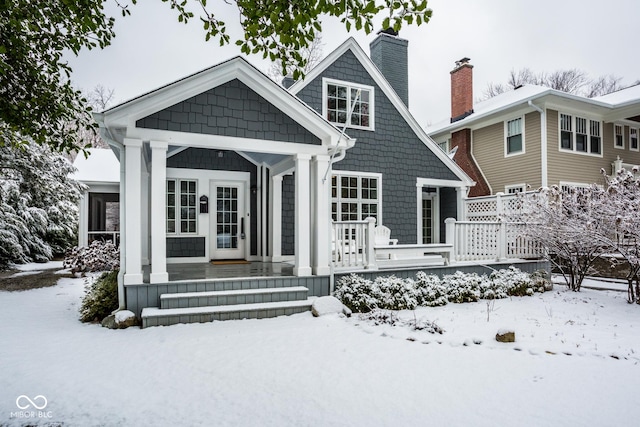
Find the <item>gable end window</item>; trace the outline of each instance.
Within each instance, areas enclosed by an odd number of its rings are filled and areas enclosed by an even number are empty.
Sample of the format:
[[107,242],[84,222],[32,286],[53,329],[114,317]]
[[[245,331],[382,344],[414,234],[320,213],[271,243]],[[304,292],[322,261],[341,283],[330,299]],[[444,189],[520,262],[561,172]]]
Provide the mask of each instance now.
[[358,85],[350,83],[324,79],[323,116],[330,122],[339,126],[346,125],[347,127],[370,130],[374,130],[374,88],[369,86]]
[[639,151],[638,130],[637,128],[630,128],[629,131],[629,149],[635,151]]
[[623,134],[624,127],[621,125],[615,124],[614,127],[614,146],[615,148],[624,149],[624,132]]
[[521,117],[516,119],[505,122],[506,132],[505,131],[506,139],[506,155],[519,154],[524,153],[523,119]]
[[583,117],[573,116],[568,114],[560,113],[560,150],[601,156],[602,151],[601,122]]
[[197,219],[196,206],[197,182],[194,180],[167,180],[166,195],[166,203],[167,233],[174,234],[195,234],[197,231]]

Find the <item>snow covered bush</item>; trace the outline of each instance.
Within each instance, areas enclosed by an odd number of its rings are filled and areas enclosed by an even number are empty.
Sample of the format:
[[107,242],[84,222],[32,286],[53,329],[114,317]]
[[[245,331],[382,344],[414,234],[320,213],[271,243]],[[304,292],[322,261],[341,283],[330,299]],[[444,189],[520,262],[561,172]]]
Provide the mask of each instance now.
[[415,317],[412,319],[403,319],[393,310],[375,309],[367,313],[362,313],[359,315],[359,319],[377,326],[384,325],[407,327],[413,330],[418,330],[428,332],[432,334],[443,334],[444,330],[435,323],[425,318],[416,319]]
[[[529,274],[525,273],[513,266],[511,266],[507,269],[497,270],[491,273],[489,277],[490,281],[494,284],[493,289],[497,292],[505,292],[507,295],[497,296],[494,298],[504,298],[507,296],[522,296],[529,295],[533,291],[534,283]],[[491,299],[485,297],[483,299]]]
[[378,287],[374,282],[352,273],[351,275],[341,278],[337,284],[334,296],[343,302],[343,304],[353,311],[362,313],[370,311],[378,307],[382,300],[382,296]]
[[63,267],[71,270],[72,273],[98,272],[111,271],[118,269],[120,260],[120,249],[111,242],[106,242],[95,240],[87,247],[74,247],[67,252],[63,263]]
[[375,309],[392,310],[414,309],[419,306],[441,306],[451,302],[456,303],[473,302],[483,299],[491,300],[505,298],[512,296],[531,296],[535,291],[542,292],[546,291],[546,276],[538,272],[535,281],[528,274],[512,266],[507,269],[494,271],[490,276],[473,273],[465,273],[458,271],[441,279],[437,276],[418,271],[415,279],[401,279],[395,276],[384,277],[379,276],[372,282],[353,273],[340,279],[336,287],[335,296],[355,312],[368,312]]
[[421,271],[416,274],[416,286],[419,297],[419,306],[439,306],[446,305],[448,301],[447,294],[447,289],[438,276],[434,275],[428,275]]
[[49,260],[55,255],[62,254],[75,243],[78,218],[78,205],[84,186],[69,177],[74,169],[68,160],[59,154],[53,153],[49,147],[32,143],[19,148],[4,146],[0,140],[0,268],[10,263],[41,262]]
[[375,283],[379,290],[382,297],[379,307],[392,310],[415,309],[418,305],[418,292],[416,291],[415,282],[411,279],[402,279],[392,275],[389,277],[377,277]]
[[83,322],[99,322],[118,308],[117,278],[118,270],[101,274],[97,279],[93,277],[87,279],[87,283],[85,287],[85,293],[80,310],[80,320]]

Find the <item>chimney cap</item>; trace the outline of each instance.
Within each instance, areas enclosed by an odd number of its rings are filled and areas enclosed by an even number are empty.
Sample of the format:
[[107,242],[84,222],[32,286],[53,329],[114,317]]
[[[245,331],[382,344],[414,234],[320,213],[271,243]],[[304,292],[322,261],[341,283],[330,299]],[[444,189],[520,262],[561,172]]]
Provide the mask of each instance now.
[[455,62],[456,67],[460,67],[461,66],[469,63],[470,59],[471,58],[465,57]]
[[388,28],[379,30],[377,33],[378,35],[382,33],[394,36],[398,36],[399,34],[399,32],[395,31],[393,28],[389,27]]

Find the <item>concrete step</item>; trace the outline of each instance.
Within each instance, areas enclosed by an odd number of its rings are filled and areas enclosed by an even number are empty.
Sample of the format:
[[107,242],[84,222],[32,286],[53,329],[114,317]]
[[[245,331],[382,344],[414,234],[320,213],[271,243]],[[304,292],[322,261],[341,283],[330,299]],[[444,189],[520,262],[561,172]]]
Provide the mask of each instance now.
[[254,289],[219,291],[195,292],[164,294],[160,295],[160,309],[166,309],[213,306],[218,306],[289,301],[306,300],[308,296],[309,289],[303,286],[295,286],[293,287]]
[[142,327],[159,326],[167,326],[182,323],[202,323],[222,320],[251,319],[268,318],[305,312],[311,310],[312,300],[306,300],[260,303],[214,306],[162,309],[155,307],[147,307],[142,310]]

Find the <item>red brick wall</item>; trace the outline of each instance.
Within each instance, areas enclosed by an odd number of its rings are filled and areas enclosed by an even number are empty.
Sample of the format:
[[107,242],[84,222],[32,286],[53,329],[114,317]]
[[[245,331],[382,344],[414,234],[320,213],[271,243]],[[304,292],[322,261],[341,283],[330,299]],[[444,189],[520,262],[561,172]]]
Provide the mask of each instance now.
[[451,71],[451,118],[455,119],[463,115],[472,111],[473,107],[473,66],[467,63],[462,65]]
[[451,148],[458,147],[458,149],[454,157],[455,162],[461,167],[468,176],[476,182],[476,186],[470,188],[469,197],[473,197],[487,195],[491,194],[490,188],[481,173],[479,168],[473,159],[471,153],[471,129],[463,129],[451,134]]

